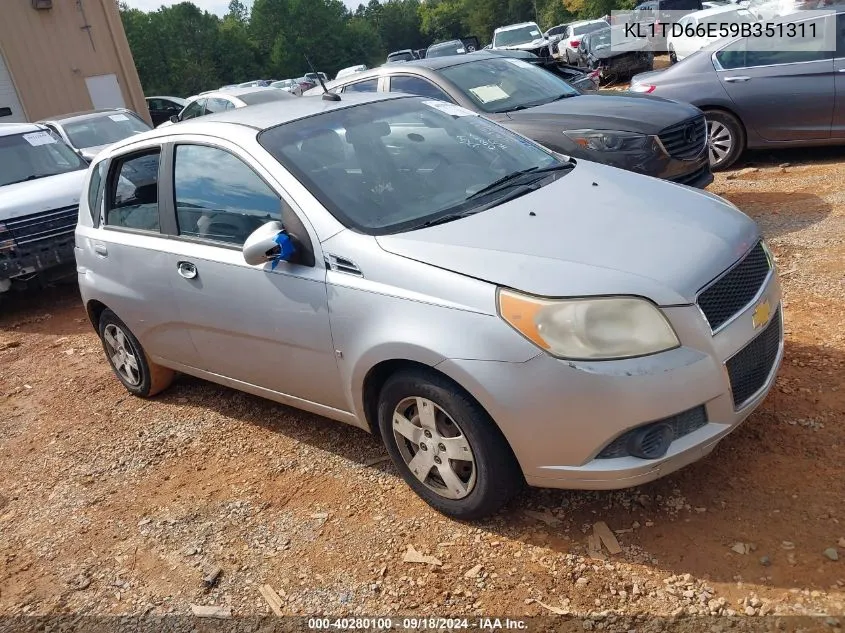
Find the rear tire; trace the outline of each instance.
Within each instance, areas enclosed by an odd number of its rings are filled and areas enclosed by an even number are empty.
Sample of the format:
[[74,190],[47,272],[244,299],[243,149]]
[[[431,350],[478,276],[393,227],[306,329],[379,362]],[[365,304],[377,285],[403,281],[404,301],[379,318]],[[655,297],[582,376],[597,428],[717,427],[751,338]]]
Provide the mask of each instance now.
[[736,162],[744,150],[746,141],[744,128],[739,120],[733,115],[727,112],[719,110],[705,110],[704,114],[707,121],[708,147],[711,169],[717,171],[726,169]]
[[175,374],[172,370],[153,363],[148,357],[140,343],[131,331],[111,310],[105,309],[100,317],[98,330],[107,359],[115,375],[131,394],[141,397],[151,397],[165,389],[172,383]]
[[414,369],[401,371],[387,379],[381,391],[378,408],[378,418],[381,435],[390,456],[408,485],[426,502],[441,513],[460,520],[474,520],[486,517],[498,511],[523,487],[524,481],[520,468],[505,438],[481,406],[449,379],[432,371]]
[[675,65],[678,61],[677,56],[675,51],[673,47],[669,47],[668,52],[670,61],[670,65]]

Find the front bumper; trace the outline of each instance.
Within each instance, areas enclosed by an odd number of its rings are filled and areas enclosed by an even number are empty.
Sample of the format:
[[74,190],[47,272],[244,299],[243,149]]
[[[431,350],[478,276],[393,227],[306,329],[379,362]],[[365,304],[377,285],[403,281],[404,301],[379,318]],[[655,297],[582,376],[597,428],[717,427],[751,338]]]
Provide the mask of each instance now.
[[9,244],[0,243],[0,280],[24,277],[37,273],[63,266],[72,266],[74,262],[74,235],[70,234],[41,240],[33,244],[22,247]]
[[[609,489],[629,487],[656,479],[706,456],[720,440],[735,429],[762,402],[773,385],[783,356],[782,326],[776,356],[762,386],[736,410],[726,362],[743,349],[780,316],[781,289],[773,272],[756,299],[714,336],[696,305],[663,309],[683,344],[675,350],[637,359],[588,363],[560,360],[543,353],[522,364],[450,359],[437,367],[468,388],[493,417],[513,449],[529,485],[540,487],[579,489]],[[708,423],[673,441],[665,455],[655,460],[628,456],[605,459],[597,457],[613,440],[633,429],[704,405]],[[758,303],[765,299],[772,305],[772,316],[766,326],[755,328],[752,316]]]

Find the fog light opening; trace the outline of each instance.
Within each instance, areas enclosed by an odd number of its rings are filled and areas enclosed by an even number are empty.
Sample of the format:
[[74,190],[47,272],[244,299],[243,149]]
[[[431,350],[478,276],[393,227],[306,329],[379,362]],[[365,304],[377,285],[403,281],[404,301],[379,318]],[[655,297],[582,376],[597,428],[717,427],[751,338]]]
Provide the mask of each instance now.
[[674,431],[670,425],[664,423],[651,425],[638,432],[633,433],[628,443],[628,450],[630,455],[644,459],[656,459],[664,456],[667,452],[674,438]]

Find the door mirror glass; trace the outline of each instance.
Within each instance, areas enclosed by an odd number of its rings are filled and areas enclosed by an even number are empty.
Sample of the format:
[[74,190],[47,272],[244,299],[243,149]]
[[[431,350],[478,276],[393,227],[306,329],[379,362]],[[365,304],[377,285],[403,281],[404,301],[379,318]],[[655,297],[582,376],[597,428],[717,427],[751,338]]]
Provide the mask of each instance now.
[[179,121],[179,119],[178,114],[174,114],[169,117],[169,121],[172,123],[178,123]]
[[248,265],[258,265],[268,262],[273,262],[273,269],[280,260],[287,262],[292,260],[296,251],[293,241],[286,231],[282,223],[277,221],[270,221],[257,229],[244,241],[243,250],[244,259]]

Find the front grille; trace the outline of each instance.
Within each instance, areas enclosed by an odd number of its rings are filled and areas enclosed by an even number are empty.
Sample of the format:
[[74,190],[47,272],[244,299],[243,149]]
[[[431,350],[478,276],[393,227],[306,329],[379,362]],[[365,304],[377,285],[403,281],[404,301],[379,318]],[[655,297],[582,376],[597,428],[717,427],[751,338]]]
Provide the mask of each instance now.
[[688,160],[698,157],[705,148],[707,135],[706,123],[703,114],[665,129],[658,135],[663,146],[670,156],[684,160]]
[[18,247],[25,247],[46,239],[73,235],[77,221],[78,213],[78,206],[72,206],[28,215],[3,221],[6,228],[6,234],[0,233],[0,240],[12,238]]
[[701,405],[670,417],[635,428],[622,435],[609,444],[597,455],[597,459],[606,459],[630,456],[629,446],[634,435],[646,432],[659,425],[666,425],[672,430],[673,436],[672,441],[676,440],[691,433],[707,424],[707,415],[705,406]]
[[762,388],[770,374],[777,357],[782,336],[780,308],[778,308],[766,329],[735,355],[726,362],[733,396],[734,408],[739,409]]
[[770,270],[770,263],[761,241],[736,265],[699,294],[697,302],[714,332],[717,329],[750,303],[756,297]]

